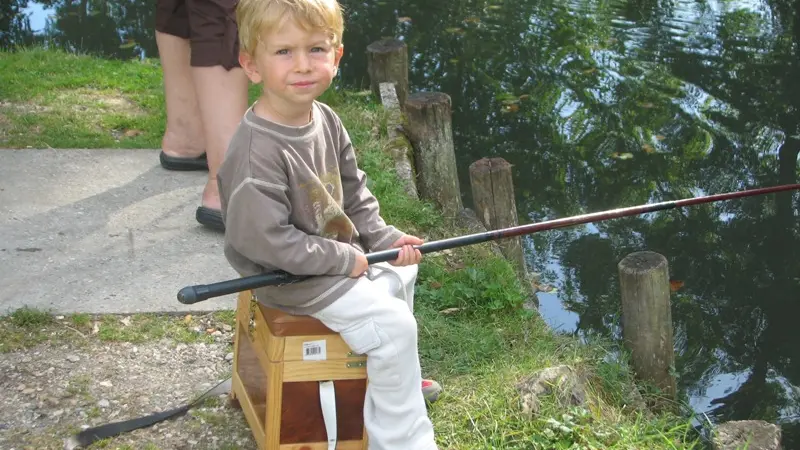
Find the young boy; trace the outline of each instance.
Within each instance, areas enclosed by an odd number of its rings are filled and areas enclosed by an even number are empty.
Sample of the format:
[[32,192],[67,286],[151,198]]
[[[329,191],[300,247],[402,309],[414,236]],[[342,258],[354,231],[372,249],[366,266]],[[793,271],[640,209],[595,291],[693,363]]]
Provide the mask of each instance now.
[[[350,139],[338,116],[327,106],[315,100],[330,86],[343,52],[342,42],[343,21],[340,7],[335,0],[240,0],[237,11],[240,40],[240,63],[252,82],[264,85],[259,99],[248,109],[232,139],[218,177],[226,231],[224,252],[231,265],[243,276],[281,269],[292,274],[317,275],[297,284],[259,288],[255,291],[258,301],[288,313],[313,316],[338,333],[356,353],[367,354],[368,385],[365,402],[364,418],[371,449],[392,450],[436,450],[433,427],[427,415],[417,347],[417,326],[413,313],[413,288],[421,255],[412,245],[423,244],[419,238],[405,234],[384,222],[379,213],[379,204],[367,188],[365,174],[358,167]],[[390,264],[368,265],[364,252],[381,250],[400,247],[398,259]]]

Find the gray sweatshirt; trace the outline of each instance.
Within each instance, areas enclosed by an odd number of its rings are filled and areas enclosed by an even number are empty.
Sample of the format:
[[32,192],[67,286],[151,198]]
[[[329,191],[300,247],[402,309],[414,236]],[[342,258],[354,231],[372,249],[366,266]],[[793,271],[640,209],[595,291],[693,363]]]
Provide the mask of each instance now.
[[310,123],[300,127],[285,126],[256,116],[252,107],[248,109],[232,139],[218,176],[223,218],[226,227],[224,249],[227,260],[240,275],[246,276],[280,269],[295,275],[318,275],[302,282],[256,289],[256,297],[262,303],[291,314],[306,315],[326,307],[354,285],[357,279],[349,277],[358,252],[377,251],[389,248],[403,233],[386,223],[379,214],[379,203],[367,188],[365,173],[358,168],[355,153],[348,134],[336,113],[325,104],[315,102]]

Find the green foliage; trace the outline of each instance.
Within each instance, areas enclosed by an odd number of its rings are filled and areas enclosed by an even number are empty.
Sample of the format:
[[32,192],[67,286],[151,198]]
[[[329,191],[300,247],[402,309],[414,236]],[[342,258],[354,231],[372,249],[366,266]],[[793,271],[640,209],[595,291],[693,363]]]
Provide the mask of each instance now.
[[454,270],[448,270],[441,260],[425,261],[420,268],[420,283],[416,292],[419,299],[439,309],[452,308],[460,308],[483,311],[514,310],[522,306],[525,298],[517,277],[510,263],[506,260],[496,257],[471,260],[468,266]]
[[53,317],[47,312],[25,306],[14,311],[5,319],[12,325],[22,328],[33,328],[49,324],[53,322]]

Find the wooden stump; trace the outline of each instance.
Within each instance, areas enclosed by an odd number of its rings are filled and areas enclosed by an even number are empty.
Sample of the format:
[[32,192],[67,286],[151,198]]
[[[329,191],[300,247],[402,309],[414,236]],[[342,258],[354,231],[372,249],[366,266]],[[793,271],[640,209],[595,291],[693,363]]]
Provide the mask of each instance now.
[[[493,230],[517,226],[518,220],[513,183],[511,164],[502,158],[483,158],[471,164],[469,169],[473,201],[477,215],[488,229]],[[514,237],[499,240],[498,244],[504,256],[512,262],[518,273],[524,277],[527,272],[524,258],[521,237]]]
[[433,201],[446,215],[455,216],[462,207],[451,125],[451,100],[447,94],[435,92],[419,92],[409,96],[405,107],[406,125],[406,132],[415,150],[414,160],[418,179],[417,188],[421,198]]
[[401,106],[405,105],[408,95],[408,65],[407,48],[406,43],[398,39],[390,39],[386,38],[372,43],[367,46],[367,65],[372,91],[376,97],[380,99],[380,82],[390,82],[395,84],[398,99]]
[[622,311],[622,332],[624,345],[631,353],[633,367],[637,377],[660,388],[664,396],[671,400],[676,397],[676,381],[673,375],[674,363],[673,331],[671,313],[668,265],[665,257],[655,252],[645,251],[628,254],[618,265],[621,289]]

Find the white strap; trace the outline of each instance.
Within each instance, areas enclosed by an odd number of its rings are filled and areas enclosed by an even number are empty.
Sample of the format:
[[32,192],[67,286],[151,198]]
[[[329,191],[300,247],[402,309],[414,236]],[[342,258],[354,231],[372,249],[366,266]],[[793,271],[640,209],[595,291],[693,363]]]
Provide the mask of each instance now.
[[333,450],[336,448],[337,440],[337,420],[334,385],[333,381],[319,381],[320,393],[320,402],[327,434],[328,444],[328,450]]

